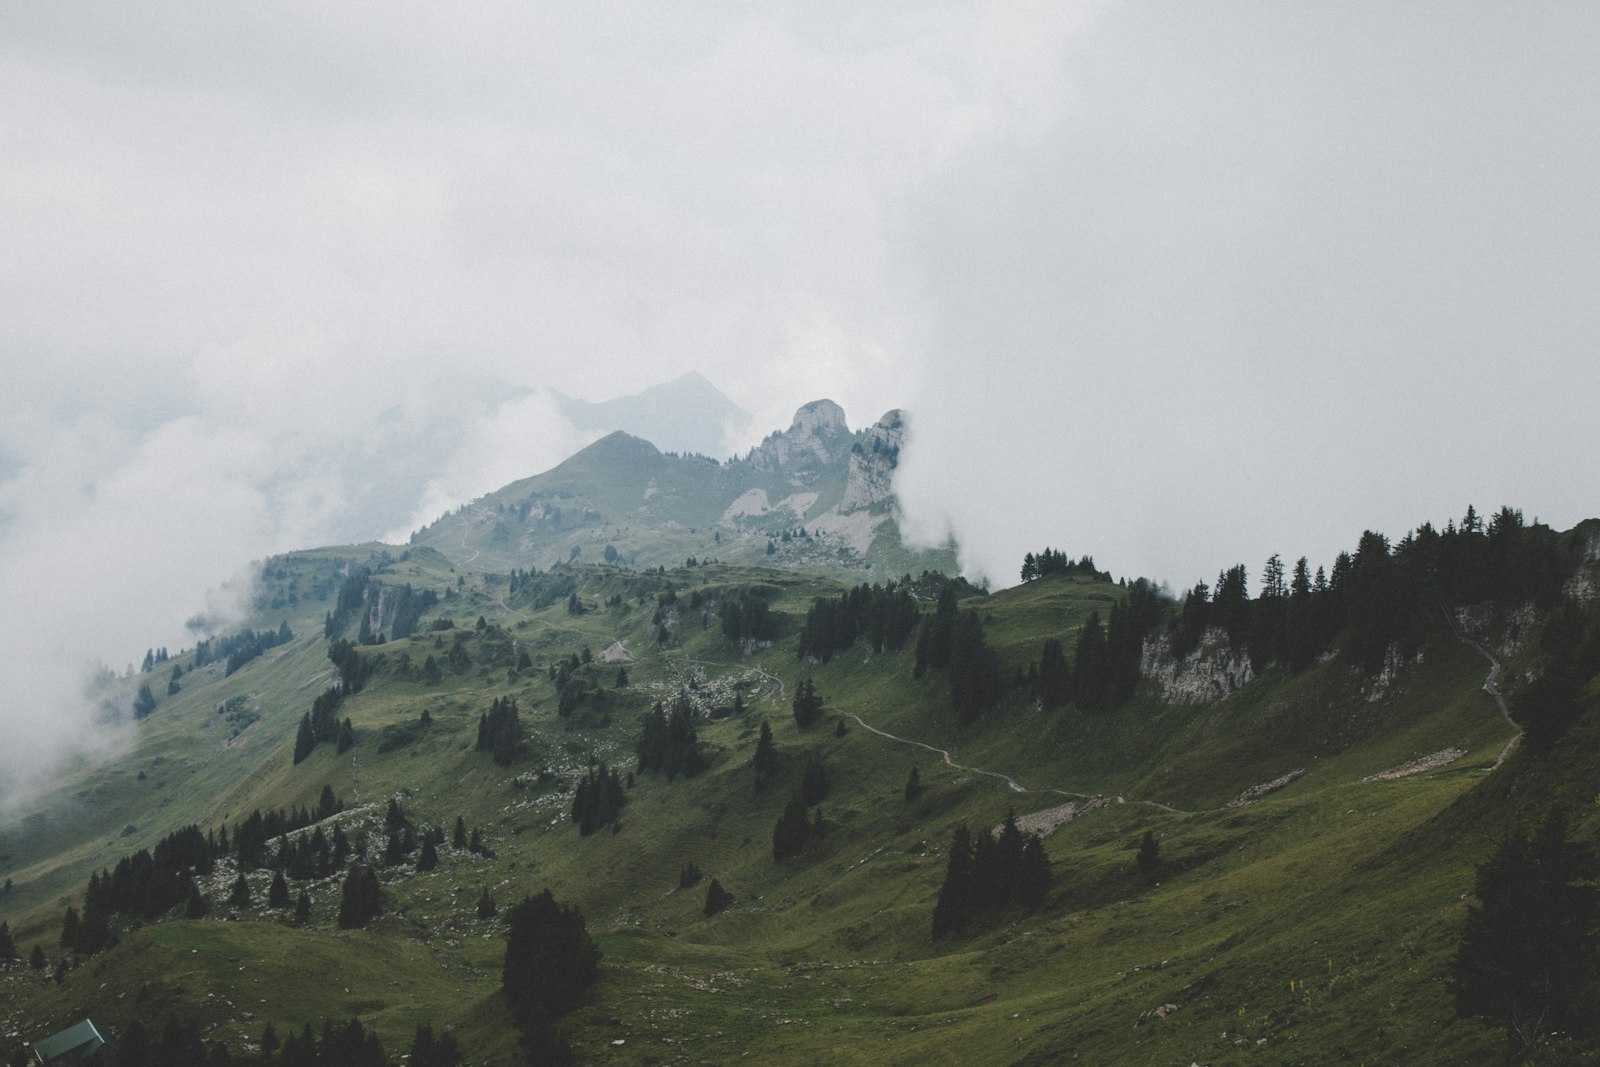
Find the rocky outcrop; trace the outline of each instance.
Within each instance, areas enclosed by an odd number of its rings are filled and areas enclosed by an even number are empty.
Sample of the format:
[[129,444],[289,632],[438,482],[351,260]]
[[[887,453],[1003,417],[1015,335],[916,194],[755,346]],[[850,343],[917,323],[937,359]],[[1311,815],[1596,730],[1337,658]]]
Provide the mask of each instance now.
[[1248,657],[1242,650],[1233,650],[1222,630],[1213,628],[1203,634],[1199,647],[1180,661],[1170,655],[1168,638],[1158,637],[1144,643],[1141,664],[1141,676],[1156,689],[1162,702],[1179,705],[1208,705],[1223,699],[1252,680],[1253,670]]
[[798,410],[788,430],[771,434],[751,452],[750,461],[758,470],[773,471],[809,460],[821,464],[827,464],[841,458],[853,442],[842,408],[832,400],[822,399],[804,405]]
[[904,437],[904,419],[901,411],[897,409],[887,413],[865,433],[852,449],[845,492],[838,508],[845,513],[870,507],[892,499],[892,478]]

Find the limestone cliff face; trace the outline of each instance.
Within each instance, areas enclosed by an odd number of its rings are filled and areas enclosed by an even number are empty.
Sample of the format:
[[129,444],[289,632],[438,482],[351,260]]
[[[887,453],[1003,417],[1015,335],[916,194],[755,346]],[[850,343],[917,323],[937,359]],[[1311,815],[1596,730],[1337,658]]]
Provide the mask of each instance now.
[[754,450],[749,460],[758,470],[771,471],[794,466],[810,461],[819,464],[827,464],[838,460],[850,447],[853,442],[842,408],[832,400],[822,399],[804,405],[797,412],[788,430],[771,434]]
[[1206,705],[1216,703],[1252,680],[1253,672],[1248,656],[1231,648],[1223,631],[1212,627],[1203,634],[1199,647],[1180,661],[1170,656],[1168,639],[1159,637],[1146,642],[1142,654],[1141,671],[1145,680],[1156,687],[1162,702],[1177,705]]
[[904,437],[904,416],[897,408],[887,413],[864,434],[864,439],[857,442],[859,449],[852,449],[846,487],[839,509],[845,513],[860,510],[892,498],[892,477]]

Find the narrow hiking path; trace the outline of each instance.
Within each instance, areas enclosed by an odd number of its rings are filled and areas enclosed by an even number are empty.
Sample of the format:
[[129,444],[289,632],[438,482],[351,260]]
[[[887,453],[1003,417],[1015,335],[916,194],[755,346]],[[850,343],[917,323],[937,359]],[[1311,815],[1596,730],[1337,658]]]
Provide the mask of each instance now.
[[[862,727],[872,733],[895,742],[921,748],[939,755],[944,763],[951,768],[973,774],[996,778],[1006,782],[1011,791],[1024,794],[1036,793],[1057,795],[1091,802],[1098,801],[1141,804],[1176,814],[1188,814],[1183,811],[1158,802],[1139,799],[1129,800],[1121,795],[1103,796],[1087,794],[1050,787],[1028,788],[1009,775],[1003,773],[961,764],[955,761],[947,750],[918,741],[897,736],[872,725],[855,712],[844,711]],[[1086,814],[1097,808],[1085,806],[1075,814]]]
[[[871,725],[854,712],[845,712],[862,727],[875,734],[899,743],[915,746],[940,755],[944,763],[951,768],[975,774],[997,778],[1006,782],[1013,792],[1028,793],[1028,789],[1009,776],[1002,773],[964,765],[955,762],[948,751],[922,742],[904,738],[889,733]],[[1062,795],[1087,796],[1083,794],[1065,793]]]
[[1511,716],[1505,700],[1497,684],[1503,665],[1485,645],[1465,635],[1450,612],[1441,605],[1452,631],[1458,640],[1479,652],[1491,665],[1481,689],[1492,698],[1504,720],[1513,731],[1513,735],[1505,744],[1491,770],[1498,769],[1507,759],[1511,751],[1522,739],[1523,731]]

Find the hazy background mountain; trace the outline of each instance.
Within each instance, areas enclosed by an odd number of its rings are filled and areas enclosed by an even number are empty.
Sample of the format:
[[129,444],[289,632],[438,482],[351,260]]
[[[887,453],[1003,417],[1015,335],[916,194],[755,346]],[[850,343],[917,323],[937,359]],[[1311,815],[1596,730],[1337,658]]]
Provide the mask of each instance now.
[[579,431],[602,434],[620,430],[655,444],[662,451],[698,454],[721,459],[750,435],[752,416],[736,405],[696,370],[668,382],[651,386],[634,395],[593,402],[578,400],[554,391],[553,396],[562,415]]

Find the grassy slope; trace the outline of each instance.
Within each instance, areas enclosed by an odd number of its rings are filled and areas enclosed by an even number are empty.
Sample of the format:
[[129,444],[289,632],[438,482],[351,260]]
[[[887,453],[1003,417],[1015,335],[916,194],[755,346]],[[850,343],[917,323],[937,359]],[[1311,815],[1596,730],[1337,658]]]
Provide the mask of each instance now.
[[[363,741],[342,758],[326,745],[297,768],[288,760],[295,723],[328,678],[317,599],[301,600],[297,640],[223,680],[219,666],[192,678],[143,725],[121,758],[74,771],[46,801],[48,835],[27,824],[3,831],[19,888],[4,906],[25,947],[52,942],[61,909],[91,871],[187,822],[236,821],[253,806],[311,804],[325,781],[356,809],[340,818],[372,830],[391,794],[420,822],[482,826],[496,860],[446,850],[435,873],[384,872],[389,914],[368,932],[332,933],[338,880],[314,887],[314,929],[295,932],[265,909],[142,930],[56,987],[11,968],[0,1001],[0,1032],[37,1036],[89,1010],[109,1024],[183,1009],[232,1043],[274,1018],[280,1031],[326,1014],[360,1014],[398,1052],[419,1020],[453,1025],[476,1062],[509,1062],[514,1049],[497,995],[500,926],[472,916],[483,885],[504,905],[545,886],[582,906],[606,956],[599,993],[570,1023],[578,1050],[619,1063],[698,1062],[748,1054],[758,1062],[1237,1062],[1266,1052],[1280,1062],[1450,1063],[1487,1058],[1500,1046],[1495,1033],[1453,1019],[1443,980],[1491,812],[1466,812],[1478,794],[1518,775],[1517,762],[1484,779],[1507,731],[1479,689],[1483,661],[1451,641],[1434,642],[1383,698],[1369,703],[1351,678],[1329,665],[1294,680],[1271,676],[1210,709],[1134,706],[1094,718],[1018,705],[968,731],[955,726],[942,678],[910,679],[910,653],[870,657],[858,649],[813,672],[831,713],[854,713],[880,729],[950,750],[959,763],[1009,774],[1030,791],[943,766],[935,755],[829,719],[802,736],[787,713],[794,638],[745,656],[679,601],[680,648],[654,651],[647,631],[656,604],[629,575],[601,572],[586,599],[627,592],[625,606],[581,615],[520,609],[499,580],[455,573],[443,557],[418,552],[392,579],[441,589],[467,579],[437,613],[496,622],[501,636],[472,637],[473,667],[434,688],[393,676],[398,655],[443,657],[431,633],[382,647],[387,662],[367,690],[344,705]],[[1056,790],[1125,799],[1059,829],[1046,839],[1057,883],[1047,907],[950,943],[930,944],[927,925],[955,824],[981,826],[1063,802]],[[566,818],[572,787],[589,757],[628,762],[638,713],[691,680],[721,705],[741,685],[751,713],[701,729],[718,756],[706,775],[672,784],[646,775],[630,794],[621,832],[581,839]],[[754,796],[748,764],[760,718],[770,720],[794,780],[808,748],[822,751],[832,773],[827,836],[796,860],[773,864],[769,837],[789,785]],[[1102,584],[1050,579],[975,602],[1010,677],[1050,635],[1067,636],[1118,590]],[[545,675],[484,662],[492,646],[527,648],[536,664],[619,638],[640,656],[606,712],[559,720]],[[531,733],[529,759],[507,770],[472,749],[478,713],[502,694],[516,695]],[[798,614],[828,583],[794,574],[710,567],[671,575],[680,587],[772,583],[780,609]],[[245,693],[263,715],[240,747],[218,749],[217,702]],[[1388,783],[1361,777],[1452,744],[1471,754],[1444,771]],[[704,883],[680,891],[678,873],[691,861],[737,896],[729,912],[703,919]],[[378,754],[377,731],[428,710],[434,724],[409,746]],[[1158,885],[1136,874],[1132,852],[1145,828],[1158,833],[1166,863]],[[1243,809],[1222,806],[1245,788],[1302,766],[1308,773],[1288,788]],[[306,553],[290,566],[307,588],[329,556]],[[901,791],[914,764],[927,790],[909,807]],[[1181,1003],[1178,1014],[1135,1028],[1141,1011]]]

